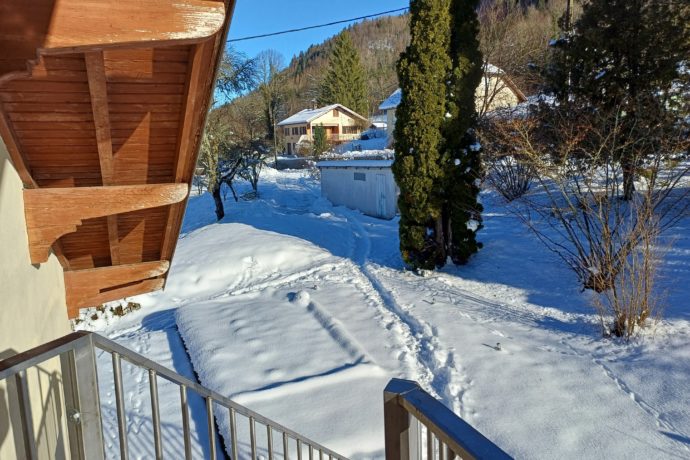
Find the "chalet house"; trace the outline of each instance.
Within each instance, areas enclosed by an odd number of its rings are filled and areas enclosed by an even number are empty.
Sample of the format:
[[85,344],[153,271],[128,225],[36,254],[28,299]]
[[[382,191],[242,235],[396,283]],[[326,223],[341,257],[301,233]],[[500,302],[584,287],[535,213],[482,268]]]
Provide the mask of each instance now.
[[[3,0],[0,4],[0,459],[130,459],[130,446],[148,445],[157,458],[163,458],[164,446],[175,448],[175,458],[192,459],[192,439],[205,443],[209,459],[226,458],[220,447],[216,417],[225,416],[231,428],[222,434],[230,458],[344,458],[325,447],[121,345],[95,333],[71,332],[70,321],[83,308],[163,288],[178,239],[205,122],[235,0]],[[384,392],[387,459],[410,458],[411,440],[416,440],[423,424],[429,446],[435,439],[447,458],[463,457],[508,458],[504,453],[413,382],[393,378]],[[314,121],[329,127],[331,136],[353,135],[361,117],[338,105],[302,118],[300,126],[311,127]],[[137,369],[148,392],[147,430],[130,430],[134,409],[123,388],[129,369]],[[203,400],[206,412],[192,420],[189,396]],[[173,409],[180,428],[172,428],[160,406]],[[104,432],[105,410],[115,420],[113,436]],[[166,385],[177,397],[159,403],[159,389]]]
[[358,139],[362,131],[369,123],[368,119],[339,104],[334,104],[316,109],[305,109],[280,122],[278,126],[283,129],[284,141],[284,151],[288,154],[297,154],[301,148],[309,148],[313,140],[314,128],[318,126],[325,128],[328,141],[333,144],[338,144]]
[[[527,100],[526,96],[522,92],[508,76],[503,70],[491,64],[487,63],[484,69],[484,74],[475,94],[475,101],[477,112],[481,115],[491,112],[495,110],[513,107]],[[384,101],[380,105],[378,109],[385,113],[387,120],[387,128],[389,136],[391,139],[395,125],[396,117],[396,110],[401,101],[402,93],[399,88]]]

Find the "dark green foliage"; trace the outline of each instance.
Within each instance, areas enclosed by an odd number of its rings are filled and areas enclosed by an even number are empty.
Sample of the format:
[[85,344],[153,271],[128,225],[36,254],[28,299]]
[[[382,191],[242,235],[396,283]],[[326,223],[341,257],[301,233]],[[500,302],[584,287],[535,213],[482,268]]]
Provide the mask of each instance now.
[[410,5],[410,21],[411,43],[401,55],[397,68],[402,96],[402,100],[396,111],[397,120],[395,129],[396,151],[393,172],[401,192],[398,203],[400,211],[400,246],[403,259],[411,268],[432,269],[446,262],[441,221],[442,207],[438,186],[444,175],[440,163],[443,141],[441,129],[446,111],[446,80],[451,68],[451,62],[448,55],[450,18],[449,13],[450,0],[413,0]]
[[443,218],[447,253],[455,264],[464,264],[482,245],[476,241],[476,233],[481,227],[481,212],[483,208],[478,201],[479,183],[483,173],[481,164],[479,143],[474,130],[477,120],[477,114],[475,106],[475,93],[482,77],[482,55],[479,49],[479,22],[476,12],[478,0],[451,0],[451,22],[450,55],[452,62],[452,70],[448,85],[447,108],[448,117],[444,125],[445,153],[443,157],[444,182],[440,192],[443,197],[444,207]]
[[323,126],[315,126],[313,129],[313,156],[317,159],[326,151],[327,151],[329,146],[326,131]]
[[368,116],[369,112],[367,89],[367,77],[358,52],[353,43],[349,33],[345,31],[336,37],[331,53],[328,70],[321,86],[318,101],[320,105],[341,104],[364,116]]
[[690,74],[678,72],[684,62],[687,67],[690,46],[690,3],[650,0],[590,0],[584,4],[583,12],[570,35],[566,34],[561,41],[551,78],[552,87],[563,103],[594,110],[601,114],[607,114],[619,124],[627,135],[620,143],[630,143],[630,149],[620,149],[620,161],[624,174],[624,199],[631,199],[634,191],[634,179],[645,152],[632,143],[631,139],[647,139],[651,152],[656,148],[653,139],[648,139],[648,132],[652,126],[667,126],[671,128],[685,116],[677,103],[687,97],[688,81]]

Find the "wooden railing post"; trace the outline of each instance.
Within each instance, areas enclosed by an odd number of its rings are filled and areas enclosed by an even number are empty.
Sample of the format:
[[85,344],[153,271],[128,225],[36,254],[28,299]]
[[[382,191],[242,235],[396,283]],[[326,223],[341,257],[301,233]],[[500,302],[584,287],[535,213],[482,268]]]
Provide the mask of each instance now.
[[394,379],[384,389],[384,415],[385,449],[386,460],[419,460],[419,424],[399,402],[400,395],[417,388],[417,384],[411,381]]

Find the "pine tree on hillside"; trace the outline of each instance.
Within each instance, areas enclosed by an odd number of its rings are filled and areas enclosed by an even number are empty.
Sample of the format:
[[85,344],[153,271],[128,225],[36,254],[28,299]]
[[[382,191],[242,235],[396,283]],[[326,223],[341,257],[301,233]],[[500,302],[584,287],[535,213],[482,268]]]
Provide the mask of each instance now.
[[443,220],[447,254],[455,264],[464,264],[482,245],[476,241],[476,233],[481,227],[481,213],[483,209],[478,200],[480,178],[483,174],[480,156],[481,150],[474,128],[477,122],[477,113],[475,105],[475,92],[481,81],[482,75],[482,55],[479,48],[479,21],[476,13],[478,0],[451,0],[451,19],[450,56],[452,63],[452,69],[449,81],[447,104],[448,115],[443,130],[445,145],[445,154],[442,160],[442,166],[445,177],[441,188],[444,204]]
[[410,20],[411,42],[398,61],[397,69],[402,95],[402,100],[396,111],[397,120],[394,135],[396,140],[393,173],[400,189],[399,206],[401,217],[399,227],[401,253],[406,265],[416,269],[432,269],[445,263],[445,257],[442,222],[442,205],[437,187],[444,174],[439,165],[443,143],[441,131],[446,111],[446,80],[451,68],[451,62],[448,55],[450,19],[449,12],[450,0],[412,0],[410,4]]
[[361,61],[360,56],[351,39],[349,32],[343,31],[334,41],[329,62],[328,70],[320,88],[320,93],[318,99],[319,104],[328,105],[337,103],[345,106],[364,116],[369,115],[366,73]]
[[[690,74],[680,70],[687,65],[690,54],[690,3],[650,0],[590,0],[584,4],[582,14],[575,24],[573,34],[566,40],[562,40],[560,67],[555,69],[554,75],[570,75],[568,79],[554,79],[555,92],[563,96],[564,101],[588,109],[596,109],[598,113],[610,113],[628,134],[628,139],[620,139],[624,143],[647,138],[645,128],[661,123],[671,127],[685,116],[673,107],[682,97],[680,88],[687,87]],[[620,162],[623,172],[623,199],[632,199],[636,170],[640,167],[641,157],[621,149]],[[651,149],[655,148],[653,142],[648,142]]]

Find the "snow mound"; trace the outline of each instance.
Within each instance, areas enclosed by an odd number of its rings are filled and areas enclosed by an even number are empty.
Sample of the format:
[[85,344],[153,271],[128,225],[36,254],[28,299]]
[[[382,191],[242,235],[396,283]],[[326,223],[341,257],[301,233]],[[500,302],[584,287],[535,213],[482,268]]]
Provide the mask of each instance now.
[[288,294],[289,301],[294,304],[298,306],[306,308],[309,304],[311,300],[311,297],[309,293],[301,289],[299,292],[293,293]]

